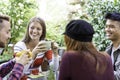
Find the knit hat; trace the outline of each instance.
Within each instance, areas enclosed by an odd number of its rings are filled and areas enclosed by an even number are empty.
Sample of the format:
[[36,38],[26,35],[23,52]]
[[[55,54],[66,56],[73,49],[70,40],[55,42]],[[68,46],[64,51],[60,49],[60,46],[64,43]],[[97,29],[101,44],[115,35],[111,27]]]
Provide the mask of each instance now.
[[74,20],[70,21],[67,25],[64,33],[64,35],[66,35],[73,39],[83,42],[91,42],[93,37],[94,31],[93,27],[92,26],[92,25],[87,22],[83,20]]

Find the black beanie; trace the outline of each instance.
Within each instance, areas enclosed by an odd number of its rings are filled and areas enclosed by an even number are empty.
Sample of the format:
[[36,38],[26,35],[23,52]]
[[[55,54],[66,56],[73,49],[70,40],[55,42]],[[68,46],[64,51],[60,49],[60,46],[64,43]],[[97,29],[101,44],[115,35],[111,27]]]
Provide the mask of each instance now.
[[91,42],[93,37],[94,31],[93,27],[92,26],[92,25],[87,22],[83,20],[73,20],[71,21],[67,24],[66,29],[64,33],[66,35],[73,39],[83,42]]

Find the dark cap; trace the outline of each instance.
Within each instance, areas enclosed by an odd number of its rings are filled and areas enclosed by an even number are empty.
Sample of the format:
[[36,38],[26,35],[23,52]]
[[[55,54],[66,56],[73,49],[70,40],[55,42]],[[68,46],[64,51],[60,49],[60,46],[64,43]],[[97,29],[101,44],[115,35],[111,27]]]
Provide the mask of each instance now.
[[83,42],[91,42],[93,37],[94,31],[93,27],[92,26],[92,25],[87,22],[83,20],[73,20],[69,22],[66,27],[64,34],[68,36],[73,39]]
[[120,21],[120,13],[116,12],[112,12],[114,13],[108,13],[105,15],[105,19],[112,19],[110,20]]

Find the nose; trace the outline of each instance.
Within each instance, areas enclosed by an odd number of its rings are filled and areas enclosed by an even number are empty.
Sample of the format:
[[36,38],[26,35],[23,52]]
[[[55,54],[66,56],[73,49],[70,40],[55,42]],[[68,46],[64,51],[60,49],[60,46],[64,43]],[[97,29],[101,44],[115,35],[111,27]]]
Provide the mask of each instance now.
[[8,34],[8,39],[12,38],[11,37],[11,33]]
[[109,31],[110,29],[110,27],[106,27],[105,30],[105,31]]
[[33,33],[37,33],[37,30],[36,27],[33,31]]

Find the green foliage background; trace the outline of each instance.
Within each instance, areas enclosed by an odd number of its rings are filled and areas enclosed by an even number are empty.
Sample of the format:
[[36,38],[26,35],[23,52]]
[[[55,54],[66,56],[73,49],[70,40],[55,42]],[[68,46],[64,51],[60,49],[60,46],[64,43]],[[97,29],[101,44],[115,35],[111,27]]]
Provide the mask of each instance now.
[[[88,21],[94,26],[95,32],[93,42],[94,40],[95,45],[98,49],[99,50],[104,51],[107,45],[108,46],[110,42],[110,41],[106,39],[105,34],[105,30],[104,32],[105,26],[105,21],[104,17],[107,12],[111,12],[115,11],[120,12],[120,1],[118,0],[87,0],[85,1],[81,1],[78,5],[78,2],[77,5],[81,6],[82,10],[82,14],[78,12],[76,12],[72,13],[72,17],[79,17],[80,19],[84,19]],[[37,5],[36,0],[0,0],[0,13],[10,15],[11,17],[12,28],[11,33],[12,33],[12,37],[10,41],[10,43],[12,43],[14,44],[22,38],[25,33],[26,27],[27,27],[27,23],[31,17],[36,16],[36,14],[38,10],[38,3]],[[52,40],[58,42],[61,47],[65,46],[64,45],[63,37],[62,32],[63,34],[66,25],[69,20],[66,19],[66,17],[63,17],[67,14],[63,15],[56,9],[59,8],[62,12],[62,8],[57,6],[58,5],[53,6],[51,2],[47,3],[48,7],[47,7],[50,13],[50,11],[56,15],[54,16],[53,14],[50,15],[54,17],[53,19],[55,20],[47,21],[46,20],[47,30],[47,37],[45,37],[49,40]],[[58,21],[55,17],[56,16],[57,16],[59,20]],[[74,7],[76,4],[73,4]],[[54,10],[52,9],[55,8]],[[60,13],[59,15],[57,14]],[[53,1],[55,0],[51,0]],[[64,13],[66,13],[65,11]],[[50,6],[52,7],[49,7]],[[61,18],[62,17],[64,18]]]
[[23,37],[23,36],[25,33],[26,28],[27,24],[27,23],[31,17],[35,16],[36,14],[37,8],[37,4],[36,6],[35,0],[28,0],[30,1],[26,0],[7,0],[5,1],[7,2],[3,2],[6,0],[2,0],[0,2],[0,13],[9,15],[11,17],[11,21],[12,25],[11,24],[12,30],[11,29],[12,37],[10,41],[10,43],[16,43],[19,39],[19,38]]
[[104,17],[107,12],[112,12],[117,11],[115,12],[120,12],[120,1],[118,0],[111,0],[113,1],[107,0],[90,0],[90,2],[89,0],[85,6],[87,7],[87,13],[89,17],[89,20],[94,27],[95,30],[94,41],[95,44],[99,50],[104,51],[107,45],[108,46],[110,43],[110,41],[105,38],[105,33],[104,28],[105,30],[105,21]]
[[[9,43],[15,44],[15,43],[21,39],[24,35],[26,30],[27,24],[27,23],[31,17],[35,16],[38,9],[37,4],[36,6],[36,1],[34,0],[0,0],[0,14],[5,14],[10,16],[11,18],[11,34],[12,38],[11,38]],[[9,54],[5,54],[1,56],[0,57],[0,61],[5,60],[7,60],[11,58],[12,56],[13,58],[13,53],[11,48],[7,46],[4,51],[4,53],[8,53]]]

